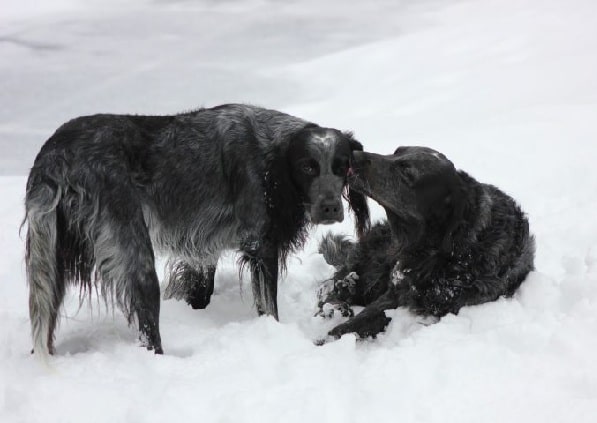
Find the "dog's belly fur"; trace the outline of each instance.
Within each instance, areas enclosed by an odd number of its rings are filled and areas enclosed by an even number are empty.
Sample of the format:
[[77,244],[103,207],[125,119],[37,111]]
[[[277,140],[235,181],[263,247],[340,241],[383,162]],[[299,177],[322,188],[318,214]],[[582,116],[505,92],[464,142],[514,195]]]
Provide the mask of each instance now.
[[[238,249],[241,243],[243,230],[232,212],[222,213],[222,207],[216,217],[211,215],[210,225],[205,225],[205,221],[201,220],[194,222],[193,227],[197,228],[190,234],[187,227],[180,225],[172,225],[166,226],[157,216],[155,211],[145,206],[144,211],[145,221],[148,227],[152,243],[156,251],[162,255],[175,256],[189,262],[201,265],[215,263],[221,251],[231,249]],[[202,214],[201,216],[209,216],[209,214]]]
[[[194,203],[195,207],[187,213],[168,211],[164,213],[167,217],[161,218],[157,209],[147,204],[143,206],[144,216],[154,248],[161,254],[169,256],[174,256],[199,265],[215,263],[223,250],[234,250],[243,247],[247,247],[251,250],[256,250],[261,242],[260,237],[267,223],[265,207],[251,206],[256,209],[256,217],[251,223],[239,217],[234,204],[224,202],[221,197],[215,196],[208,198],[203,198],[201,203]],[[162,206],[163,211],[168,206]]]

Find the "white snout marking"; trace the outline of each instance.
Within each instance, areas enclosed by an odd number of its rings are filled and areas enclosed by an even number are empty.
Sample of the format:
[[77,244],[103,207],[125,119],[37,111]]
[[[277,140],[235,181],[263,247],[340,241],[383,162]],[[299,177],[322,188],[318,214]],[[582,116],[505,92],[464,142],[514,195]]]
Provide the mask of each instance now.
[[313,135],[313,140],[327,145],[335,141],[335,138],[331,132],[332,131],[327,130],[325,134],[321,136],[317,135]]

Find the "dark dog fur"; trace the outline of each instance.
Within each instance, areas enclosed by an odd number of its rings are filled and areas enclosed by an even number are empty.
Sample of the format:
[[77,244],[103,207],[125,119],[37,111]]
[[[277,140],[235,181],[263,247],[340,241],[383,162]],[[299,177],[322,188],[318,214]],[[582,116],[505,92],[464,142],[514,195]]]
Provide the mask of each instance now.
[[461,307],[496,300],[499,296],[511,296],[533,268],[535,246],[526,217],[514,200],[492,185],[480,183],[463,171],[458,171],[444,155],[426,147],[399,147],[393,155],[385,156],[368,153],[355,153],[354,174],[348,182],[352,188],[369,196],[383,206],[388,220],[377,224],[357,243],[351,243],[341,236],[326,235],[319,248],[328,263],[336,267],[336,274],[320,292],[320,314],[329,316],[336,310],[347,316],[352,316],[351,305],[366,306],[359,314],[328,332],[333,339],[354,331],[361,337],[374,336],[385,328],[389,321],[383,310],[404,307],[419,315],[440,317],[450,313],[457,314]]
[[34,350],[42,354],[52,353],[56,320],[68,284],[79,284],[83,294],[98,286],[104,298],[114,300],[124,312],[130,324],[136,317],[142,338],[149,349],[162,353],[159,329],[160,289],[154,265],[154,247],[171,256],[165,297],[185,298],[194,308],[205,308],[212,293],[216,262],[223,249],[240,249],[242,264],[250,269],[255,303],[259,314],[278,315],[276,295],[279,265],[283,267],[288,254],[303,246],[309,224],[334,222],[343,220],[342,196],[344,192],[356,216],[360,233],[368,226],[368,211],[364,196],[346,188],[346,179],[353,151],[363,147],[347,133],[325,128],[279,112],[246,105],[225,105],[172,116],[97,115],[77,118],[61,126],[43,146],[35,161],[27,183],[25,220],[28,224],[26,247],[26,267],[30,293],[29,302]]

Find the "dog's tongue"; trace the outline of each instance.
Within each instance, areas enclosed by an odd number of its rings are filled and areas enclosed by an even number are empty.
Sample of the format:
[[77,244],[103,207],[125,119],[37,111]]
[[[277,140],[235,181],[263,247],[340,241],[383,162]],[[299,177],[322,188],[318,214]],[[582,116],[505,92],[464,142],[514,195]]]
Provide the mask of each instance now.
[[347,171],[347,176],[353,176],[355,173],[352,167],[349,167]]

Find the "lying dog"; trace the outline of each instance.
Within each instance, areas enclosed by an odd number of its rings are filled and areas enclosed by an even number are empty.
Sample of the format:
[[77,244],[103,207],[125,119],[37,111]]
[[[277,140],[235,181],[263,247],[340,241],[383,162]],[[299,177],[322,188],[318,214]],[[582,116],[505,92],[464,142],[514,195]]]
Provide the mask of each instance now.
[[57,318],[68,284],[79,284],[83,295],[98,286],[104,298],[114,299],[131,323],[136,316],[142,338],[147,348],[162,353],[159,329],[160,289],[154,265],[154,247],[172,256],[166,296],[186,299],[195,308],[205,308],[212,293],[216,262],[223,249],[240,249],[243,264],[251,269],[254,298],[258,312],[278,317],[276,293],[279,264],[283,267],[288,254],[304,245],[308,225],[343,221],[342,193],[346,193],[361,233],[368,227],[368,212],[365,196],[345,187],[353,151],[363,148],[350,134],[322,127],[279,112],[246,105],[231,104],[172,116],[97,115],[77,118],[61,126],[43,146],[35,161],[27,183],[25,220],[28,224],[26,247],[27,278],[30,290],[29,303],[34,350],[42,354],[52,353]]
[[492,185],[480,183],[463,171],[458,171],[443,154],[426,147],[400,147],[390,156],[367,153],[355,153],[354,174],[348,182],[352,188],[369,196],[385,208],[388,220],[374,226],[358,243],[351,243],[343,237],[328,234],[319,247],[328,263],[336,267],[335,277],[320,292],[320,315],[329,316],[336,310],[347,316],[352,316],[351,305],[366,306],[359,314],[328,332],[333,339],[352,331],[362,337],[373,336],[383,330],[389,321],[383,310],[404,307],[419,315],[440,317],[450,313],[457,314],[461,307],[496,300],[499,296],[511,296],[533,268],[535,246],[526,217],[514,200]]

